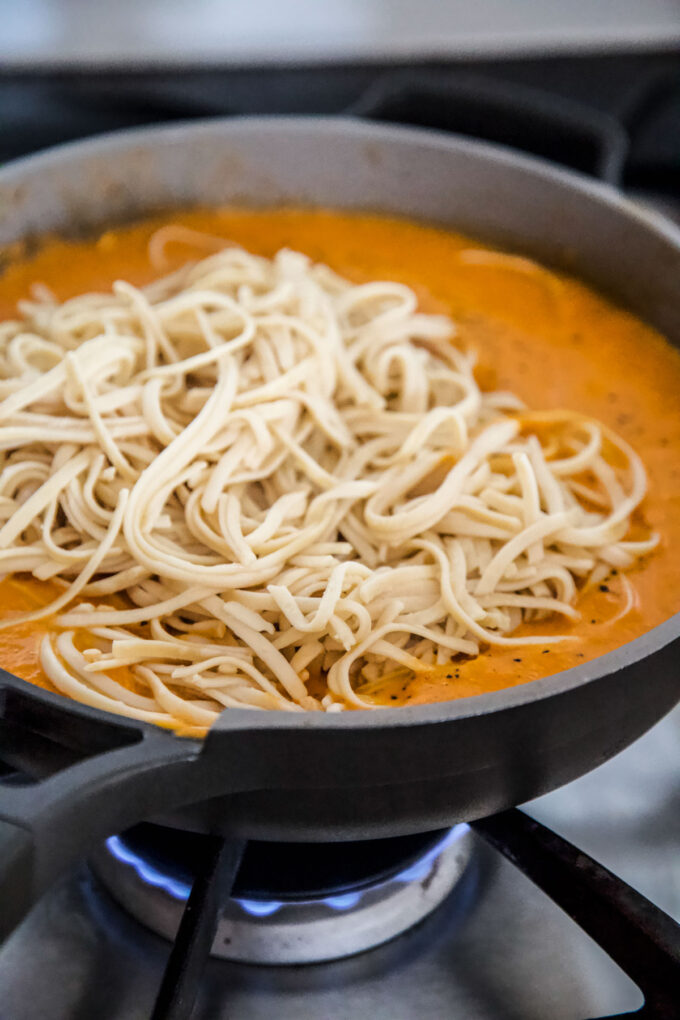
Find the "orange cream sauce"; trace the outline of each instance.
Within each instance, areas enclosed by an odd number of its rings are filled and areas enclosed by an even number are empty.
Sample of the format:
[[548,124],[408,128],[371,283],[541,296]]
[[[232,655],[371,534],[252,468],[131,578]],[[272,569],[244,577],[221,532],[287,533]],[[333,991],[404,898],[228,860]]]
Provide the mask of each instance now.
[[[0,279],[0,319],[15,316],[16,300],[28,296],[32,283],[46,283],[62,300],[89,290],[106,290],[117,277],[142,285],[159,275],[149,262],[147,243],[154,230],[170,222],[235,241],[253,252],[271,255],[284,245],[300,250],[358,282],[378,278],[402,281],[416,290],[424,310],[446,312],[457,321],[461,338],[479,351],[478,380],[485,389],[510,389],[535,409],[569,408],[594,416],[612,427],[635,447],[649,471],[649,492],[636,524],[660,533],[660,548],[626,575],[635,589],[635,606],[625,617],[609,625],[623,604],[622,580],[619,575],[579,599],[580,622],[549,621],[523,628],[526,633],[569,633],[573,638],[563,644],[487,650],[475,659],[403,683],[385,684],[374,696],[378,704],[416,704],[476,694],[526,682],[590,660],[638,636],[680,610],[680,354],[656,332],[575,280],[549,272],[512,256],[498,256],[477,242],[436,228],[380,216],[294,209],[260,211],[227,209],[182,212],[104,233],[98,240],[85,242],[47,240],[33,257],[10,259]],[[50,687],[40,668],[38,648],[46,623],[24,624],[0,632],[1,666],[32,682]],[[52,600],[56,588],[24,576],[0,582],[0,614],[15,614]],[[205,253],[190,244],[171,243],[166,248],[167,271]]]

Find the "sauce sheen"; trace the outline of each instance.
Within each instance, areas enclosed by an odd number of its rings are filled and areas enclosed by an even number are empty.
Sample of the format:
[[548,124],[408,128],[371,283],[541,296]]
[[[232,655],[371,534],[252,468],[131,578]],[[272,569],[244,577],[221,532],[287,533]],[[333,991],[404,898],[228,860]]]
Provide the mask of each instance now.
[[[10,261],[0,279],[0,320],[15,317],[17,301],[28,296],[33,283],[47,284],[61,300],[92,290],[108,290],[117,278],[141,286],[162,274],[150,264],[146,244],[155,230],[170,222],[225,238],[268,257],[284,246],[299,250],[357,282],[388,278],[414,288],[424,311],[447,313],[456,321],[461,339],[478,351],[477,378],[484,389],[512,389],[531,409],[569,408],[600,419],[633,445],[648,470],[649,491],[635,525],[660,533],[660,548],[625,575],[636,593],[632,610],[616,620],[625,599],[621,575],[582,595],[576,605],[583,617],[576,623],[560,619],[526,625],[515,633],[570,634],[573,638],[559,645],[488,649],[476,658],[423,674],[406,684],[381,684],[371,697],[380,705],[418,704],[478,694],[527,682],[582,663],[636,638],[680,610],[680,354],[655,331],[572,278],[553,273],[517,256],[500,254],[473,240],[433,227],[375,215],[298,209],[252,210],[226,209],[185,211],[107,232],[94,241],[47,240],[33,257]],[[1,666],[33,683],[51,688],[39,664],[39,643],[50,621],[37,621],[0,632]],[[60,588],[18,575],[0,582],[0,614],[19,614],[53,600]],[[188,244],[170,243],[166,248],[167,271],[209,252]]]

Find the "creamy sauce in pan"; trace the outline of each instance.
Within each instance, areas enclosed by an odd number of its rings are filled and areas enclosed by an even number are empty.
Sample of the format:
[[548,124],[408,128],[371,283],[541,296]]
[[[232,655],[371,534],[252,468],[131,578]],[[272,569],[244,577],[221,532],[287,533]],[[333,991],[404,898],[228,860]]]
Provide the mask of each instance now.
[[[640,455],[649,474],[649,492],[635,526],[656,531],[662,536],[659,549],[626,575],[636,594],[632,610],[616,620],[625,600],[620,575],[582,596],[578,604],[583,619],[574,624],[563,619],[526,626],[533,633],[570,633],[575,638],[559,645],[487,650],[477,658],[376,692],[373,698],[382,705],[417,704],[466,696],[524,683],[590,660],[638,636],[680,610],[680,366],[680,354],[656,332],[573,279],[550,273],[524,260],[495,253],[476,242],[439,229],[378,216],[291,209],[259,211],[226,209],[184,212],[104,233],[98,240],[85,242],[47,241],[34,257],[12,259],[0,279],[0,319],[14,316],[17,300],[27,296],[33,282],[46,283],[61,300],[89,290],[105,290],[119,277],[141,285],[159,275],[150,265],[147,250],[148,237],[166,221],[236,241],[253,252],[270,255],[285,246],[298,249],[354,280],[387,279],[405,282],[416,290],[425,311],[445,311],[457,321],[462,337],[479,351],[478,379],[485,389],[511,389],[531,407],[574,409],[599,418],[631,443]],[[0,663],[26,680],[50,688],[39,664],[39,641],[49,622],[41,621],[0,632]],[[0,614],[19,613],[47,603],[60,589],[22,575],[0,582]],[[167,246],[168,271],[203,252],[190,245]]]

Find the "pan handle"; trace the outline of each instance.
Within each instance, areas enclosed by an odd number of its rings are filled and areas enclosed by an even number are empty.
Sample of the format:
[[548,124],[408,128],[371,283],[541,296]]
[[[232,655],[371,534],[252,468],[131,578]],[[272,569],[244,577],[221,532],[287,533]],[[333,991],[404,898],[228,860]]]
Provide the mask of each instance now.
[[32,782],[15,773],[0,780],[0,940],[12,930],[42,893],[63,871],[87,854],[97,843],[158,810],[167,810],[191,798],[194,784],[189,767],[199,754],[194,741],[183,741],[160,732],[143,736],[137,743],[110,750],[78,762],[47,778]]
[[196,784],[190,768],[200,751],[193,741],[184,741],[159,731],[158,735],[149,733],[135,743],[113,749],[78,762],[47,778],[31,781],[16,772],[0,779],[0,941],[12,930],[32,905],[61,872],[74,864],[105,838],[126,828],[156,811],[168,810],[191,799]]
[[210,796],[210,777],[205,769],[191,769],[201,754],[202,741],[182,739],[161,729],[129,721],[106,721],[87,708],[34,689],[6,674],[0,674],[0,940],[15,927],[32,904],[60,873],[87,854],[98,842],[155,812],[169,810],[196,798],[196,787]]
[[0,820],[0,940],[13,929],[23,917],[31,903],[31,879],[32,841],[30,833],[24,829],[10,822]]

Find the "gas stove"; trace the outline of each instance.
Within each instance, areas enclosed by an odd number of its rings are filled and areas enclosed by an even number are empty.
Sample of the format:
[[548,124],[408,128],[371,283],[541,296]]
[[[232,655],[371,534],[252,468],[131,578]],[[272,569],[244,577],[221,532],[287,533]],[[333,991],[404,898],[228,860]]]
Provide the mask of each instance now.
[[[177,1020],[363,1017],[434,1020],[441,1017],[568,1020],[633,1012],[642,1004],[642,993],[600,946],[551,901],[548,892],[622,962],[635,953],[647,987],[647,1018],[680,1016],[667,994],[662,1010],[649,997],[657,977],[665,989],[669,978],[644,938],[669,943],[671,955],[680,956],[677,932],[588,861],[519,815],[499,834],[491,823],[394,839],[340,844],[239,844],[147,824],[110,837],[90,858],[51,889],[0,949],[0,1020]],[[633,197],[680,219],[680,64],[672,52],[459,64],[382,65],[182,71],[94,74],[78,71],[0,74],[0,160],[110,128],[214,114],[299,112],[340,113],[451,130],[510,144],[621,186]],[[528,814],[561,834],[680,921],[680,813],[679,807],[680,708],[629,749],[591,774],[527,806]],[[550,868],[531,845],[534,838],[549,850]]]
[[[212,850],[203,837],[144,825],[105,842],[91,859],[52,888],[0,950],[0,985],[3,1020],[132,1020],[190,1015],[193,1020],[335,1018],[372,1015],[380,1020],[436,1020],[443,1015],[478,1020],[576,1020],[637,1011],[643,998],[637,987],[581,929],[513,865],[468,827],[402,839],[336,845],[248,844],[230,901],[225,900],[194,1010],[189,1014],[173,1011],[172,995],[166,995],[162,1012],[154,1013],[173,935],[193,877]],[[677,803],[680,708],[629,749],[594,772],[528,806],[530,814],[566,836],[675,917],[680,919],[680,814]],[[182,976],[179,965],[171,974],[172,992]]]

